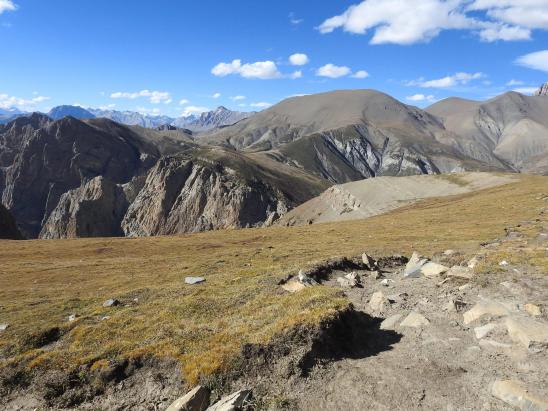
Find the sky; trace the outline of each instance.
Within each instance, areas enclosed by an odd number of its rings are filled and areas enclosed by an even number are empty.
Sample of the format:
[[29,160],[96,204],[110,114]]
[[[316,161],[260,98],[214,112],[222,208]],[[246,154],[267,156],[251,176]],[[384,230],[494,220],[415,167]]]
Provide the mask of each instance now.
[[46,111],[53,106],[65,104],[177,116],[205,111],[221,105],[238,111],[258,111],[291,96],[343,89],[375,89],[389,94],[405,103],[424,107],[449,96],[485,100],[510,90],[529,94],[548,78],[548,0],[317,0],[235,1],[131,0],[0,0],[0,109],[16,107],[26,111]]

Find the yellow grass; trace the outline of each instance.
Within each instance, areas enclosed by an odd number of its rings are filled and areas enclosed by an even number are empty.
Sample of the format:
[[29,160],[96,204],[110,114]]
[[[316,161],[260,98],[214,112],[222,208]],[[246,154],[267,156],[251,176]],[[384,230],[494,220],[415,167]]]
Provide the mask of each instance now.
[[[300,324],[315,324],[346,308],[349,302],[335,289],[330,287],[312,287],[295,294],[284,293],[277,284],[282,276],[312,261],[338,255],[356,255],[366,251],[374,256],[411,253],[414,249],[427,255],[449,248],[459,250],[465,255],[478,247],[479,243],[504,234],[503,227],[538,217],[540,208],[548,206],[538,195],[548,192],[548,178],[523,176],[519,182],[475,193],[426,201],[366,220],[298,227],[219,231],[173,237],[60,240],[12,242],[0,240],[0,323],[9,323],[10,327],[0,334],[0,367],[16,362],[31,368],[45,367],[71,369],[83,363],[103,368],[111,360],[151,356],[165,356],[179,359],[187,382],[193,383],[200,377],[226,370],[246,343],[266,343],[276,334]],[[60,327],[62,336],[57,344],[41,348],[32,347],[30,335],[34,336],[53,327]],[[204,285],[184,285],[185,276],[203,276],[208,279]],[[123,303],[117,307],[104,308],[101,303],[110,298],[117,298]],[[65,320],[73,312],[80,316],[71,324]]]

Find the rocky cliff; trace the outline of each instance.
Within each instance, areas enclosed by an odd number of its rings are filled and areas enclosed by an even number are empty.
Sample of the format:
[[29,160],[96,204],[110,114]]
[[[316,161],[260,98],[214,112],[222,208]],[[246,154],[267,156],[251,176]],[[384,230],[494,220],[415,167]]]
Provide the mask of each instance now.
[[6,239],[17,240],[23,238],[17,227],[15,220],[9,211],[0,203],[0,239]]

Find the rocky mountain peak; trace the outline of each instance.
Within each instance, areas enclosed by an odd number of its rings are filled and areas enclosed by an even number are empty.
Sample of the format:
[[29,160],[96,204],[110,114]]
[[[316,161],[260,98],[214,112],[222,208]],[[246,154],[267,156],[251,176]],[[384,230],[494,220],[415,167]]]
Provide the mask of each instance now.
[[539,89],[533,94],[536,96],[548,96],[548,82],[545,82],[545,83],[541,85]]

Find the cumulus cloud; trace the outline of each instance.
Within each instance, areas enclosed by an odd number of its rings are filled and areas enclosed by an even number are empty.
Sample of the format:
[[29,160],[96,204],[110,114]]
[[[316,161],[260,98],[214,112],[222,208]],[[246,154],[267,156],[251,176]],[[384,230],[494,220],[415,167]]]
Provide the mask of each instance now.
[[235,95],[237,96],[233,96],[229,98],[234,101],[238,101],[245,100],[246,98],[245,96],[241,95]]
[[354,78],[361,79],[369,77],[369,73],[367,71],[363,70],[358,70],[360,71],[357,71],[353,74],[350,76]]
[[303,53],[295,53],[290,56],[289,59],[290,64],[297,66],[299,66],[306,65],[309,61],[309,59],[307,55]]
[[357,34],[365,34],[370,30],[374,31],[370,43],[375,44],[391,43],[404,45],[430,41],[445,30],[468,30],[478,34],[481,40],[490,42],[500,40],[506,41],[525,40],[530,38],[532,29],[548,29],[548,3],[544,0],[416,0],[412,1],[394,0],[366,0],[351,6],[341,14],[326,19],[318,28],[321,33],[330,33],[339,28],[347,32]]
[[267,102],[256,102],[258,103],[254,103],[250,104],[251,107],[260,108],[267,108],[271,106],[272,106],[272,104]]
[[12,2],[14,1],[10,0],[0,0],[0,14],[1,14],[6,11],[14,11],[17,9],[17,5]]
[[221,97],[221,93],[217,93],[219,92],[215,93],[212,95],[212,98],[217,99],[220,97]]
[[351,69],[346,66],[337,66],[333,64],[329,63],[321,67],[316,70],[316,75],[318,76],[332,78],[337,78],[345,76],[351,74]]
[[224,77],[230,75],[239,75],[244,78],[271,79],[281,78],[282,76],[278,69],[276,64],[272,61],[260,61],[252,63],[248,63],[242,64],[241,59],[236,59],[229,63],[222,62],[213,67],[211,71],[212,74],[219,77]]
[[524,55],[520,57],[516,60],[516,64],[533,69],[539,70],[541,71],[548,72],[548,50],[545,50],[536,52]]
[[183,109],[184,110],[181,115],[184,117],[187,117],[192,115],[201,114],[201,113],[210,111],[210,109],[206,107],[196,106],[188,106]]
[[406,101],[407,100],[415,102],[422,102],[424,101],[431,102],[435,101],[435,97],[432,95],[417,94],[410,96],[406,97]]
[[39,103],[49,100],[51,98],[44,96],[36,95],[30,99],[26,99],[8,95],[9,94],[0,94],[0,108],[5,109],[16,108],[27,111],[33,111]]
[[170,104],[172,101],[171,96],[169,92],[154,91],[146,90],[147,89],[136,92],[117,92],[111,93],[110,97],[114,99],[120,99],[124,98],[129,99],[135,99],[144,97],[149,99],[150,102],[154,104],[164,103],[165,104]]
[[481,79],[486,76],[481,72],[475,73],[471,73],[459,72],[452,75],[437,79],[431,80],[426,80],[423,78],[416,80],[411,81],[406,84],[409,86],[417,86],[425,88],[447,88],[454,87],[460,85],[465,85],[474,80]]

